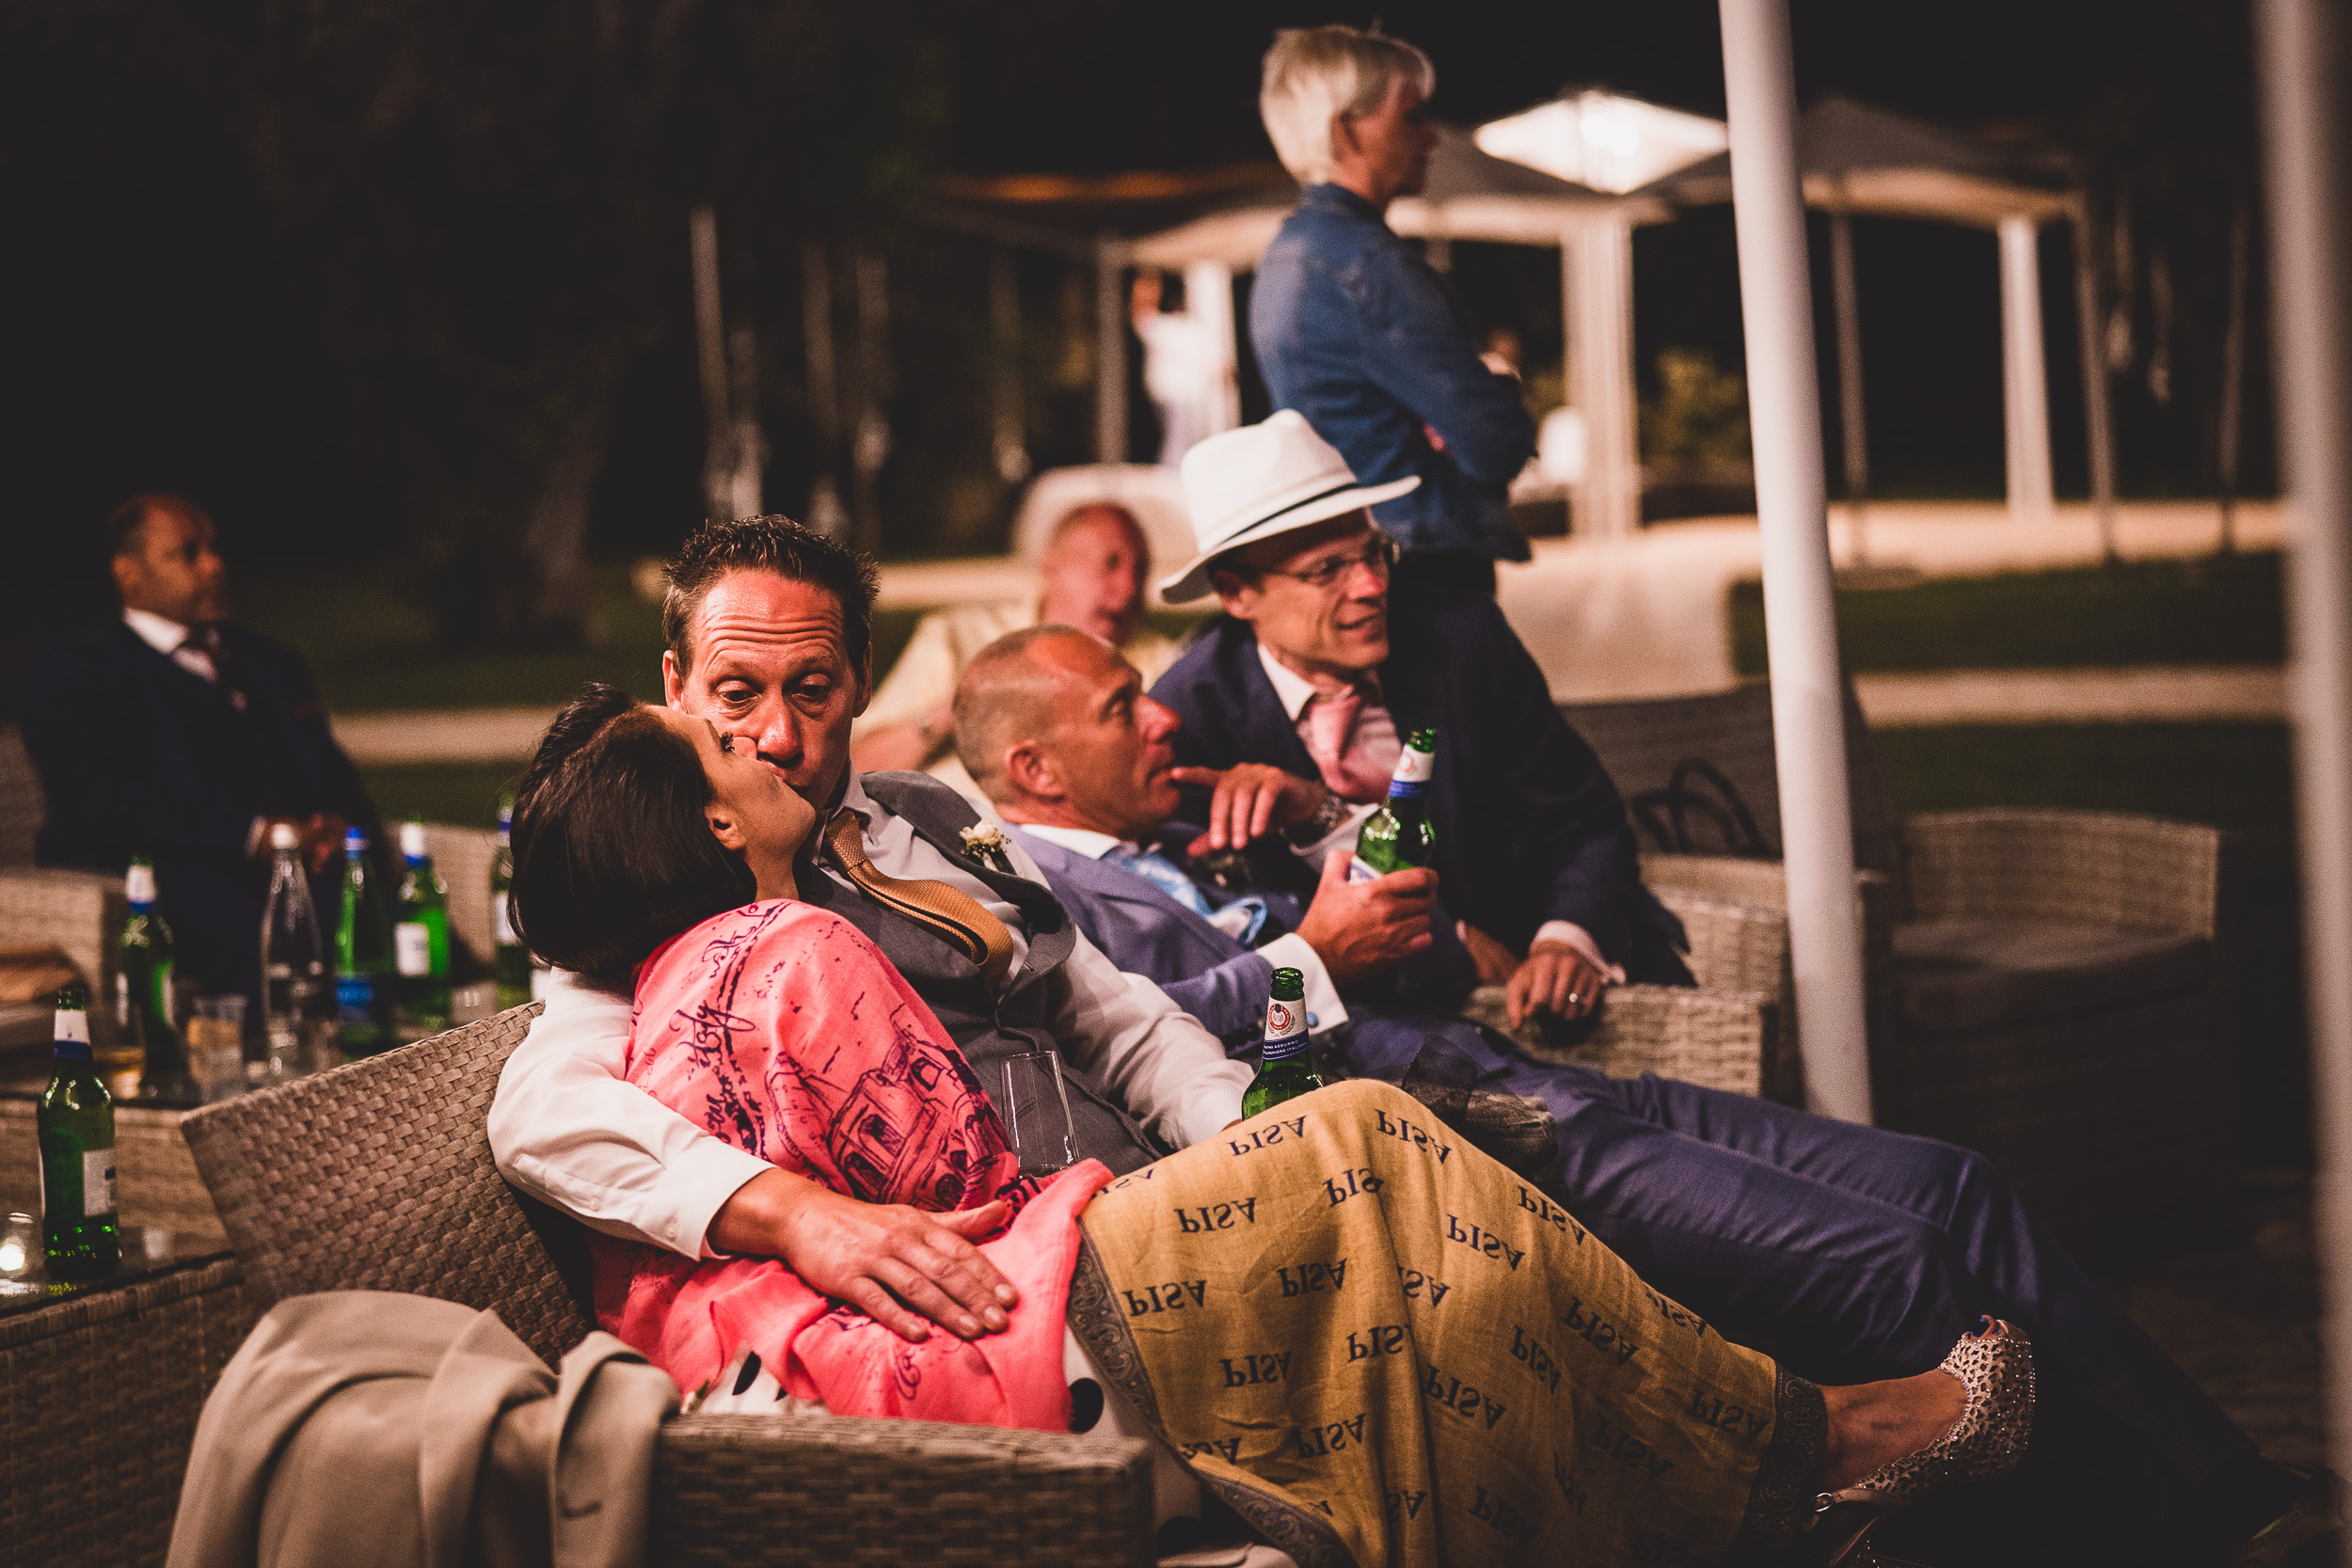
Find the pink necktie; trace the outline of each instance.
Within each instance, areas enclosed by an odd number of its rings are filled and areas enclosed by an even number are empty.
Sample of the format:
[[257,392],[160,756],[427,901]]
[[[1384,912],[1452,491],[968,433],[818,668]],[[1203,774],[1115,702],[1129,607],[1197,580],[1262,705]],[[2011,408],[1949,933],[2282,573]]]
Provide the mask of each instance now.
[[1362,698],[1360,691],[1352,688],[1337,693],[1319,693],[1311,699],[1308,708],[1310,752],[1327,786],[1341,798],[1359,803],[1381,800],[1389,782],[1388,772],[1369,766],[1359,749],[1350,752]]

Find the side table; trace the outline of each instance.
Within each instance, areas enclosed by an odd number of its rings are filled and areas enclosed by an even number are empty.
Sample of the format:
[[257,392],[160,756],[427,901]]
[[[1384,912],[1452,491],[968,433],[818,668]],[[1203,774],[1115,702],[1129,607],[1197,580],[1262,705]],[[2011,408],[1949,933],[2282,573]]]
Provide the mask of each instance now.
[[[196,1107],[161,1106],[131,1101],[117,1102],[116,1140],[119,1216],[124,1227],[143,1227],[206,1239],[225,1248],[226,1236],[179,1128]],[[40,1179],[36,1107],[47,1078],[0,1084],[0,1207],[39,1214]]]
[[251,1326],[239,1265],[217,1241],[132,1227],[123,1233],[124,1261],[110,1279],[75,1286],[50,1285],[40,1278],[0,1280],[0,1431],[6,1431],[8,1458],[0,1466],[0,1562],[67,1563],[100,1568],[163,1563],[199,1417],[206,1396]]

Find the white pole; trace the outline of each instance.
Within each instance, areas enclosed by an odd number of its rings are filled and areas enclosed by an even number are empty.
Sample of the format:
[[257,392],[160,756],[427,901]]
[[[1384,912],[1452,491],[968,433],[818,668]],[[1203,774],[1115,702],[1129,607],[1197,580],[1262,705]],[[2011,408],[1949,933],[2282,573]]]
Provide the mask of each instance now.
[[1867,483],[1867,424],[1858,312],[1858,300],[1850,212],[1842,205],[1833,209],[1830,217],[1834,312],[1836,317],[1845,488],[1849,515],[1851,562],[1858,566],[1867,562],[1866,513]]
[[732,475],[735,467],[734,423],[729,408],[728,375],[721,297],[721,282],[714,209],[707,203],[697,205],[690,214],[690,238],[695,312],[698,373],[705,405],[707,436],[704,479],[706,515],[714,519],[746,515],[732,509]]
[[1763,562],[1766,617],[1798,1026],[1810,1110],[1861,1123],[1872,1119],[1866,1009],[1830,557],[1805,229],[1796,156],[1796,118],[1788,0],[1720,0],[1735,214]]
[[2104,316],[2097,276],[2090,193],[2087,188],[2078,193],[2078,205],[2073,216],[2079,352],[2084,392],[2091,498],[2098,523],[2104,561],[2111,566],[2118,559],[2115,522],[2115,466],[2109,390],[2109,369],[2103,339]]
[[1096,249],[1097,293],[1096,432],[1097,461],[1107,464],[1125,463],[1129,454],[1127,363],[1128,303],[1124,292],[1124,249],[1113,235],[1100,237]]
[[1581,226],[1563,242],[1572,321],[1573,399],[1582,418],[1586,451],[1584,475],[1576,491],[1575,527],[1587,537],[1624,538],[1639,531],[1641,491],[1631,334],[1631,224],[1613,214]]
[[2288,588],[2307,985],[2318,1139],[2316,1228],[2326,1312],[2328,1421],[2335,1467],[2352,1465],[2352,1203],[2345,1178],[2352,1162],[2352,250],[2344,189],[2341,12],[2329,0],[2258,0],[2253,16],[2269,215],[2275,363],[2282,473],[2292,531]]
[[2049,425],[2040,291],[2037,221],[2027,215],[2013,215],[2001,219],[1998,228],[2003,346],[2004,400],[2009,511],[2014,520],[2047,520],[2053,513]]

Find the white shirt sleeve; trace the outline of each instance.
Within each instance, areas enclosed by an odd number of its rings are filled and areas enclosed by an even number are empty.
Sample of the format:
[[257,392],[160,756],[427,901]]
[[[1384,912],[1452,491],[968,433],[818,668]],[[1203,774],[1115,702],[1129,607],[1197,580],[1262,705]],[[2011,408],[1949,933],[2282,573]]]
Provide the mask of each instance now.
[[1241,1117],[1241,1100],[1255,1073],[1248,1064],[1228,1058],[1220,1041],[1146,977],[1120,970],[1082,934],[1076,933],[1076,945],[1058,974],[1048,979],[1058,996],[1052,1028],[1063,1050],[1105,1093],[1168,1147],[1183,1148],[1206,1140]]
[[1256,953],[1277,968],[1293,967],[1301,970],[1304,986],[1303,1001],[1312,1033],[1326,1033],[1348,1022],[1347,1010],[1320,956],[1311,945],[1294,932],[1279,937],[1258,948]]
[[1623,968],[1607,960],[1594,938],[1581,926],[1568,921],[1554,919],[1544,923],[1534,934],[1530,945],[1550,942],[1567,944],[1613,984],[1625,984],[1626,974]]
[[706,1132],[623,1078],[631,1029],[632,1002],[558,970],[550,979],[544,1012],[504,1065],[486,1128],[498,1168],[514,1184],[607,1234],[654,1244],[693,1258],[713,1257],[705,1234],[713,1216],[744,1183],[771,1166]]

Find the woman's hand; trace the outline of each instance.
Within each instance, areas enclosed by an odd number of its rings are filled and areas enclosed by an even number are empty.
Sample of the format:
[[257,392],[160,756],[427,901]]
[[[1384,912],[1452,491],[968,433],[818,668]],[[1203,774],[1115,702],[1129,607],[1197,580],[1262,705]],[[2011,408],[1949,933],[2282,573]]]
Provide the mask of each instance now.
[[777,1258],[814,1291],[854,1306],[912,1342],[928,1338],[932,1323],[966,1340],[1003,1330],[1019,1293],[972,1243],[1003,1226],[1010,1210],[1001,1199],[966,1212],[928,1212],[903,1206],[868,1203],[833,1192],[812,1180],[772,1168],[744,1184],[712,1219],[708,1233],[712,1249],[726,1253]]

